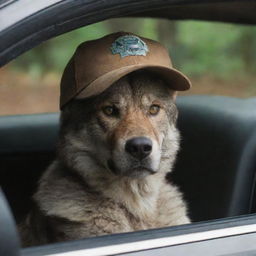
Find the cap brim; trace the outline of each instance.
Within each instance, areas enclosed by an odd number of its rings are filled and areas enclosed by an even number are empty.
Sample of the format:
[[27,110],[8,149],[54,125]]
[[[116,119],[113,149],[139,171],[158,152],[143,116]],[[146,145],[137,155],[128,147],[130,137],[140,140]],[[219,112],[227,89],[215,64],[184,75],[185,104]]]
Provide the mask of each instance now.
[[100,94],[121,78],[130,73],[137,70],[145,69],[153,72],[158,74],[162,77],[169,87],[171,89],[175,91],[183,91],[187,90],[191,87],[191,83],[189,79],[183,74],[179,71],[173,68],[169,68],[164,66],[154,65],[140,65],[136,64],[138,65],[133,65],[120,68],[107,73],[98,78],[92,82],[87,86],[85,85],[83,89],[79,92],[75,98],[81,99],[82,98],[86,98]]

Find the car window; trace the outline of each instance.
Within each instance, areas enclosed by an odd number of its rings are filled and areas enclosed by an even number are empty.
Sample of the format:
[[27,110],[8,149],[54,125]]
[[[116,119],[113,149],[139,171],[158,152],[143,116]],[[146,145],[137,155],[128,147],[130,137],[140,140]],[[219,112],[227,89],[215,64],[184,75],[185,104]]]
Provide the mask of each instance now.
[[[81,28],[47,41],[27,52],[0,69],[0,116],[59,112],[59,86],[63,69],[79,44],[84,41],[95,39],[116,31],[127,31],[159,41],[166,46],[170,53],[174,67],[186,74],[192,82],[193,86],[190,91],[178,93],[182,96],[199,95],[199,97],[181,99],[177,101],[180,115],[178,125],[182,133],[181,152],[175,168],[180,170],[180,177],[171,177],[184,191],[185,199],[188,200],[192,219],[197,226],[197,221],[208,220],[246,213],[254,213],[256,205],[255,195],[244,199],[241,190],[250,196],[254,194],[255,168],[251,160],[254,156],[256,142],[255,129],[255,115],[251,110],[255,106],[256,84],[256,27],[220,23],[191,21],[171,21],[156,19],[124,18],[105,21]],[[7,174],[8,168],[20,171],[20,165],[28,169],[27,162],[34,160],[39,167],[41,173],[46,167],[46,163],[52,161],[55,140],[57,136],[58,114],[46,115],[2,118],[2,137],[0,150],[2,150],[4,168]],[[195,255],[205,255],[211,247],[215,255],[254,255],[256,248],[252,241],[255,240],[255,223],[252,231],[223,236],[219,235],[209,239],[199,240],[163,247],[152,247],[150,253],[147,248],[136,251],[119,251],[125,255],[165,255],[169,253],[183,255],[193,251]],[[218,95],[235,97],[227,99],[216,98],[211,101],[202,95]],[[252,98],[242,106],[241,101],[233,98]],[[35,255],[33,251],[25,250],[23,255]],[[49,132],[42,124],[45,117],[47,121]],[[10,204],[20,206],[15,197]],[[149,230],[148,234],[155,236],[156,231]],[[107,237],[99,237],[100,241],[105,241]],[[230,202],[230,207],[225,208],[226,202]],[[19,172],[20,177],[26,178],[23,173]],[[3,187],[7,192],[8,182]],[[15,162],[10,153],[14,152]],[[212,226],[211,221],[204,226]],[[28,152],[27,160],[23,157]],[[38,255],[54,255],[48,253],[42,254]],[[15,187],[15,192],[20,189]],[[224,190],[228,191],[225,196]]]
[[254,46],[256,42],[256,28],[246,26],[221,23],[190,21],[170,21],[157,19],[133,18],[125,18],[105,21],[72,31],[41,44],[0,69],[0,100],[1,104],[0,115],[9,115],[52,112],[58,112],[59,90],[60,78],[65,65],[79,43],[88,40],[95,39],[112,32],[122,30],[131,32],[160,41],[168,48],[175,67],[183,72],[191,79],[193,86],[191,90],[179,95],[198,94],[222,95],[243,98],[255,96],[256,92],[256,50]]

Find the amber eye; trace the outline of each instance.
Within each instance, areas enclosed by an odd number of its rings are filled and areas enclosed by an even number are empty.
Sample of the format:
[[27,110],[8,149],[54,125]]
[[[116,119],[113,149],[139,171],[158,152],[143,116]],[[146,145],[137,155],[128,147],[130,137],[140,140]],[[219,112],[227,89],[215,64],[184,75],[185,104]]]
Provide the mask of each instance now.
[[111,116],[113,114],[114,110],[113,106],[106,106],[102,108],[103,113],[107,115],[107,116]]
[[157,115],[160,110],[160,106],[155,104],[154,104],[150,106],[149,111],[150,115]]
[[102,108],[103,113],[108,116],[112,116],[117,115],[118,109],[113,106],[106,106]]

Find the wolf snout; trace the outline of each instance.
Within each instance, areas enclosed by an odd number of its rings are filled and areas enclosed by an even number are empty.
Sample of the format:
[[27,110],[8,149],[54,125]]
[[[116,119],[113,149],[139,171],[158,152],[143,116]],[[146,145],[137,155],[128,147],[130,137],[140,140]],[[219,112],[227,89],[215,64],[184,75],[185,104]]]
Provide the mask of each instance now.
[[141,160],[147,157],[152,151],[152,142],[149,138],[143,137],[135,137],[126,141],[125,148],[126,152],[138,159]]

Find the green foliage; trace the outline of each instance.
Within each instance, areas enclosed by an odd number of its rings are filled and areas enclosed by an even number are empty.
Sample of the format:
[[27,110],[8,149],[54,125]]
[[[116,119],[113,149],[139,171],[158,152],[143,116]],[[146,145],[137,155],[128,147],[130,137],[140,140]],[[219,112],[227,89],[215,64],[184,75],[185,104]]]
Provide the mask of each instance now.
[[204,73],[217,75],[222,77],[226,77],[239,72],[243,72],[245,67],[244,59],[242,58],[244,47],[241,43],[241,39],[246,28],[242,26],[218,23],[202,22],[182,22],[178,24],[178,45],[179,43],[181,52],[178,60],[181,68],[184,72],[193,75],[200,75]]
[[51,58],[52,68],[60,71],[65,68],[64,67],[70,58],[73,54],[76,48],[80,43],[97,38],[101,37],[108,33],[108,31],[105,23],[96,23],[96,24],[88,26],[60,36],[56,38],[51,41],[51,46],[49,47],[49,51],[47,55]]
[[27,71],[33,74],[35,73],[34,71],[36,70],[36,74],[40,74],[44,72],[49,71],[61,72],[79,44],[85,41],[94,39],[102,36],[108,33],[105,23],[97,23],[83,28],[81,28],[57,37],[44,43],[33,49],[29,51],[15,61],[14,66],[19,69],[27,69]]
[[122,18],[98,23],[81,28],[57,37],[42,44],[17,59],[12,65],[17,69],[21,69],[25,70],[35,77],[47,71],[62,72],[68,60],[72,55],[76,48],[81,42],[98,38],[110,33],[117,31],[128,31],[136,33],[142,36],[161,41],[170,51],[175,66],[187,74],[192,76],[211,75],[224,78],[228,78],[238,74],[255,73],[256,51],[256,28],[251,27],[210,22],[199,22],[191,21],[173,22],[154,19],[128,18]]

